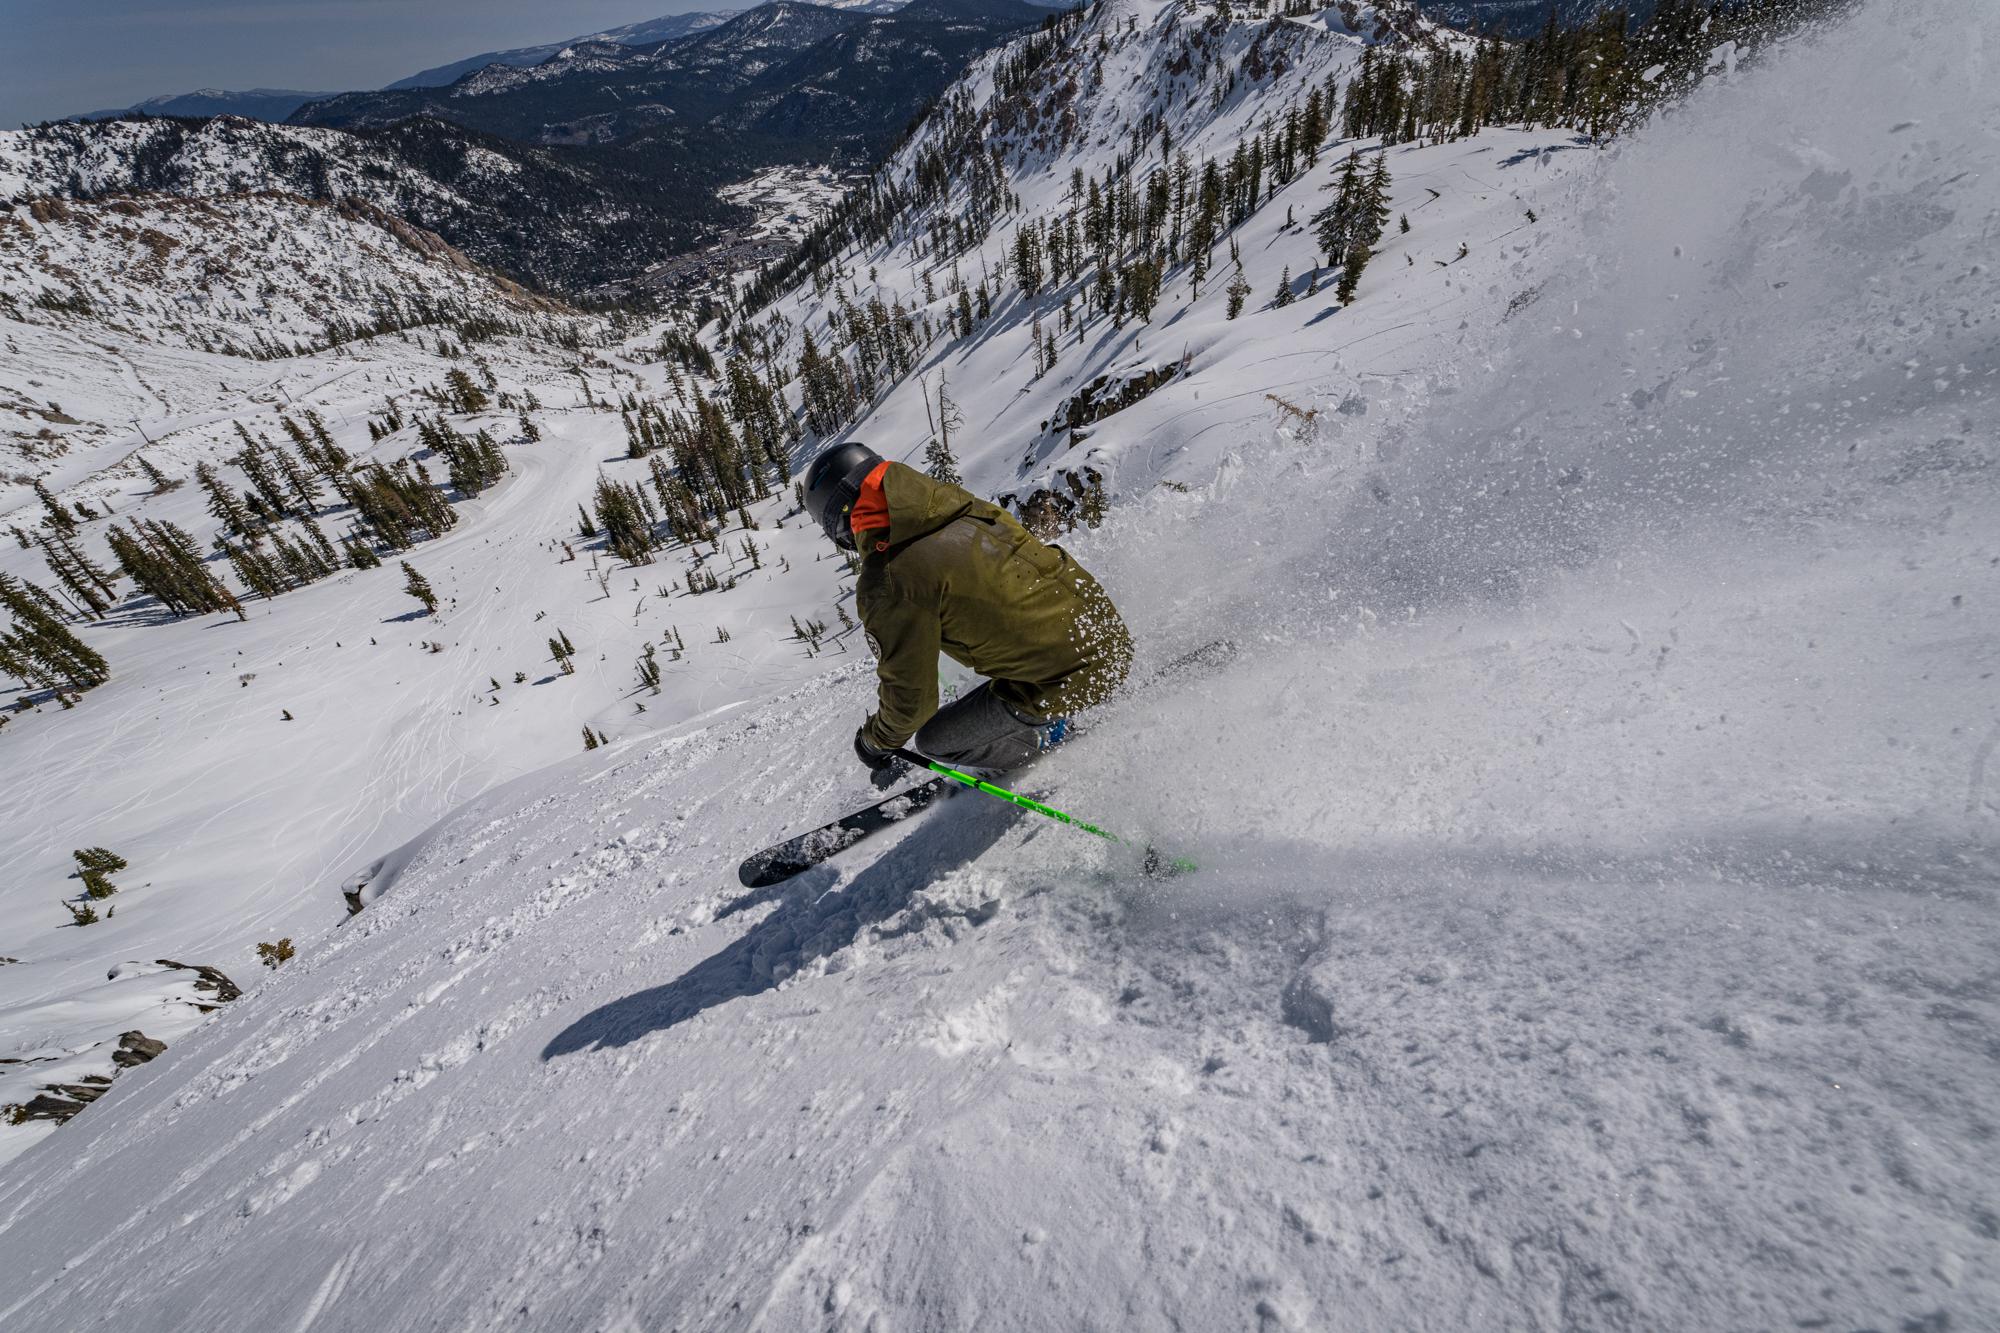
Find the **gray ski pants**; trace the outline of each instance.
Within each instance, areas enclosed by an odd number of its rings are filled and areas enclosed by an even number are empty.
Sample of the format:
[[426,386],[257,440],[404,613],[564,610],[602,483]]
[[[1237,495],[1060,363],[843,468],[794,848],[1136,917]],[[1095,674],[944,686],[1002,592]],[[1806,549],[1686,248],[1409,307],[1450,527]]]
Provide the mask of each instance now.
[[989,776],[1018,767],[1039,754],[1042,722],[1019,713],[992,694],[989,683],[982,683],[958,699],[938,710],[918,731],[912,741],[913,748],[928,757],[976,776]]

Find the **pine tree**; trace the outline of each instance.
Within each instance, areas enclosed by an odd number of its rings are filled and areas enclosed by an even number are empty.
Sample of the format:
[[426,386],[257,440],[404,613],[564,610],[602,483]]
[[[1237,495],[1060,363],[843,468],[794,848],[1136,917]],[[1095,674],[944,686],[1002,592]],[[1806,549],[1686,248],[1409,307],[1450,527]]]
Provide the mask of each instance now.
[[281,581],[265,559],[252,548],[237,546],[225,540],[222,544],[222,550],[246,588],[251,592],[268,600],[282,592]]
[[1273,299],[1273,308],[1282,308],[1292,304],[1295,298],[1292,288],[1292,282],[1288,265],[1282,272],[1280,283]]
[[942,439],[934,438],[927,443],[925,451],[926,471],[933,479],[953,485],[962,484],[962,478],[956,469],[955,460],[948,447]]
[[1358,150],[1350,152],[1337,179],[1335,200],[1313,217],[1316,241],[1327,260],[1327,267],[1340,266],[1353,237],[1361,214],[1363,185]]
[[1232,320],[1238,317],[1252,289],[1248,283],[1239,264],[1236,269],[1229,284],[1225,290],[1227,298],[1227,318]]
[[382,562],[364,533],[357,530],[349,533],[343,541],[343,550],[351,568],[358,570],[365,570],[379,567]]
[[1130,305],[1141,322],[1149,322],[1158,296],[1160,284],[1160,271],[1150,255],[1142,255],[1128,266],[1121,279],[1121,295]]
[[1018,282],[1025,296],[1032,298],[1041,290],[1045,277],[1040,228],[1031,222],[1025,222],[1016,228],[1014,239],[1013,262]]
[[130,535],[114,524],[109,529],[106,536],[121,570],[133,579],[139,590],[155,597],[171,614],[180,615],[230,610],[247,619],[240,602],[212,573],[191,536],[174,524],[155,521],[139,521]]
[[1372,256],[1372,252],[1367,245],[1357,241],[1350,247],[1336,287],[1336,298],[1343,306],[1351,303],[1355,296],[1359,280],[1367,263]]
[[254,510],[260,500],[268,520],[274,521],[285,516],[291,506],[265,451],[267,443],[259,438],[253,438],[239,421],[234,426],[245,447],[233,459],[251,481],[254,493],[248,500]]
[[221,522],[227,535],[247,538],[259,528],[240,498],[220,478],[211,465],[205,461],[198,464],[196,470],[197,481],[209,497],[208,512]]
[[73,855],[79,866],[76,876],[83,884],[89,899],[100,900],[111,896],[118,891],[110,876],[126,868],[129,864],[124,858],[102,847],[74,850]]
[[1378,155],[1372,170],[1360,189],[1357,237],[1362,243],[1372,248],[1378,243],[1385,229],[1390,212],[1388,197],[1391,182],[1386,155]]
[[321,450],[339,457],[344,461],[346,456],[339,450],[323,420],[314,408],[307,407],[304,413],[314,438]]
[[320,500],[319,483],[291,452],[279,447],[274,450],[280,471],[284,477],[297,511],[303,514],[310,514],[317,510]]
[[[477,385],[465,370],[455,367],[446,376],[447,394],[454,407],[461,415],[471,415],[485,410],[489,399],[486,392]],[[588,398],[587,381],[585,391]]]
[[55,530],[66,533],[74,530],[76,523],[75,515],[56,498],[39,479],[33,482],[33,491],[44,507],[46,524]]
[[100,569],[76,543],[70,531],[57,530],[51,535],[40,536],[39,542],[49,567],[74,604],[80,605],[91,619],[101,619],[117,598],[111,575]]
[[654,531],[654,522],[645,493],[635,484],[616,482],[600,476],[595,498],[599,523],[606,534],[608,548],[614,556],[633,565],[649,563],[660,543]]
[[8,631],[0,634],[0,668],[29,687],[59,690],[64,686],[87,690],[110,679],[110,671],[104,659],[66,627],[54,598],[36,586],[0,572],[0,607],[12,617]]
[[407,561],[403,561],[399,564],[407,579],[403,590],[422,604],[426,613],[434,615],[437,609],[438,600],[433,590],[421,574]]

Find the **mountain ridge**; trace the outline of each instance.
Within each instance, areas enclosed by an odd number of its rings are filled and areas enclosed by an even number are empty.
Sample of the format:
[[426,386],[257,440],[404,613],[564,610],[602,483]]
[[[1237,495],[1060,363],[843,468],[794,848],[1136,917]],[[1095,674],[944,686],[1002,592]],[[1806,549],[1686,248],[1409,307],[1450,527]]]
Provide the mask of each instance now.
[[126,107],[88,112],[66,119],[89,121],[144,115],[196,118],[218,115],[232,115],[275,123],[281,122],[303,105],[335,95],[330,92],[259,88],[238,91],[204,87],[189,93],[158,95]]
[[[391,81],[377,89],[308,91],[266,88],[235,90],[212,87],[182,93],[158,95],[121,107],[81,113],[64,119],[94,120],[139,114],[193,116],[227,114],[280,123],[306,103],[335,97],[350,91],[400,92],[448,86],[489,66],[531,67],[559,54],[564,48],[600,42],[624,46],[648,46],[690,35],[738,17],[747,7],[681,12],[550,42],[494,50],[446,62]],[[902,10],[910,0],[826,0],[827,7],[853,12],[881,14]],[[1039,0],[1028,0],[1036,8],[1058,8]]]
[[648,45],[697,32],[724,22],[742,11],[732,8],[674,14],[552,42],[488,52],[431,67],[382,86],[382,91],[400,91],[420,88],[449,86],[468,74],[490,65],[523,66],[538,64],[568,46],[597,41],[626,45]]
[[46,194],[88,197],[124,190],[211,193],[272,187],[328,200],[352,193],[441,235],[479,261],[542,290],[579,293],[628,279],[659,261],[711,244],[750,215],[716,193],[766,168],[785,164],[869,162],[980,51],[1049,13],[1012,0],[920,0],[914,16],[876,15],[777,0],[701,32],[640,48],[602,42],[566,49],[537,67],[486,66],[444,90],[346,95],[306,107],[284,124],[146,117],[54,124],[0,134],[0,199]]
[[[289,123],[345,128],[378,126],[424,113],[524,142],[550,144],[611,144],[669,124],[693,123],[744,133],[806,138],[824,153],[838,137],[800,125],[761,125],[731,100],[767,96],[783,84],[811,88],[825,113],[856,125],[863,104],[879,112],[852,151],[867,159],[960,69],[964,60],[1010,31],[1040,22],[1050,11],[1015,0],[960,0],[949,6],[921,0],[884,14],[790,0],[770,0],[694,34],[640,47],[594,42],[564,48],[539,64],[522,68],[487,65],[445,88],[345,94],[302,106]],[[867,90],[865,103],[847,92],[850,85],[877,69],[890,72]],[[871,36],[865,49],[839,39],[864,28]]]
[[555,150],[523,146],[455,124],[422,117],[355,132],[262,123],[221,116],[200,121],[157,118],[55,124],[25,131],[0,131],[0,200],[22,201],[37,195],[89,198],[132,191],[208,196],[263,190],[291,191],[318,200],[358,197],[444,237],[480,262],[544,290],[580,289],[624,274],[631,249],[675,253],[704,244],[744,214],[714,194],[737,175],[735,166],[670,132],[615,160],[574,159]]

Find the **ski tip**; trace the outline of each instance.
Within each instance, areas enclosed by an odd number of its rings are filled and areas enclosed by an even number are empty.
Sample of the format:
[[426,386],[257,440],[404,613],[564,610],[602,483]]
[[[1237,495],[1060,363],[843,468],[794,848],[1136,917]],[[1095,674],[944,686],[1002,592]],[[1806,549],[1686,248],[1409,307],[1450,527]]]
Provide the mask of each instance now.
[[811,863],[775,858],[754,858],[739,865],[739,881],[743,887],[752,889],[768,887],[782,882],[811,867]]
[[1187,857],[1170,855],[1148,846],[1142,861],[1142,873],[1149,878],[1171,878],[1199,870],[1198,863]]

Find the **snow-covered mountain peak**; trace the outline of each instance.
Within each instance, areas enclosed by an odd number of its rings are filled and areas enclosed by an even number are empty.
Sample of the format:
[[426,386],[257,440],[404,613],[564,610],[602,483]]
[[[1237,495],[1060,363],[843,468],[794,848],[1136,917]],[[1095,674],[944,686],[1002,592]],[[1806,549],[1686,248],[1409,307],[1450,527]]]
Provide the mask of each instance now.
[[1414,0],[1337,0],[1320,14],[1329,29],[1357,37],[1371,44],[1399,41],[1422,42],[1429,40],[1442,27],[1423,15]]
[[491,64],[464,77],[450,87],[449,96],[456,98],[486,96],[580,74],[608,72],[644,58],[639,49],[612,42],[582,42],[563,47],[538,64],[523,66],[500,63]]
[[907,7],[911,0],[765,0],[763,7],[771,7],[796,3],[810,3],[819,7],[878,15],[897,12]]

